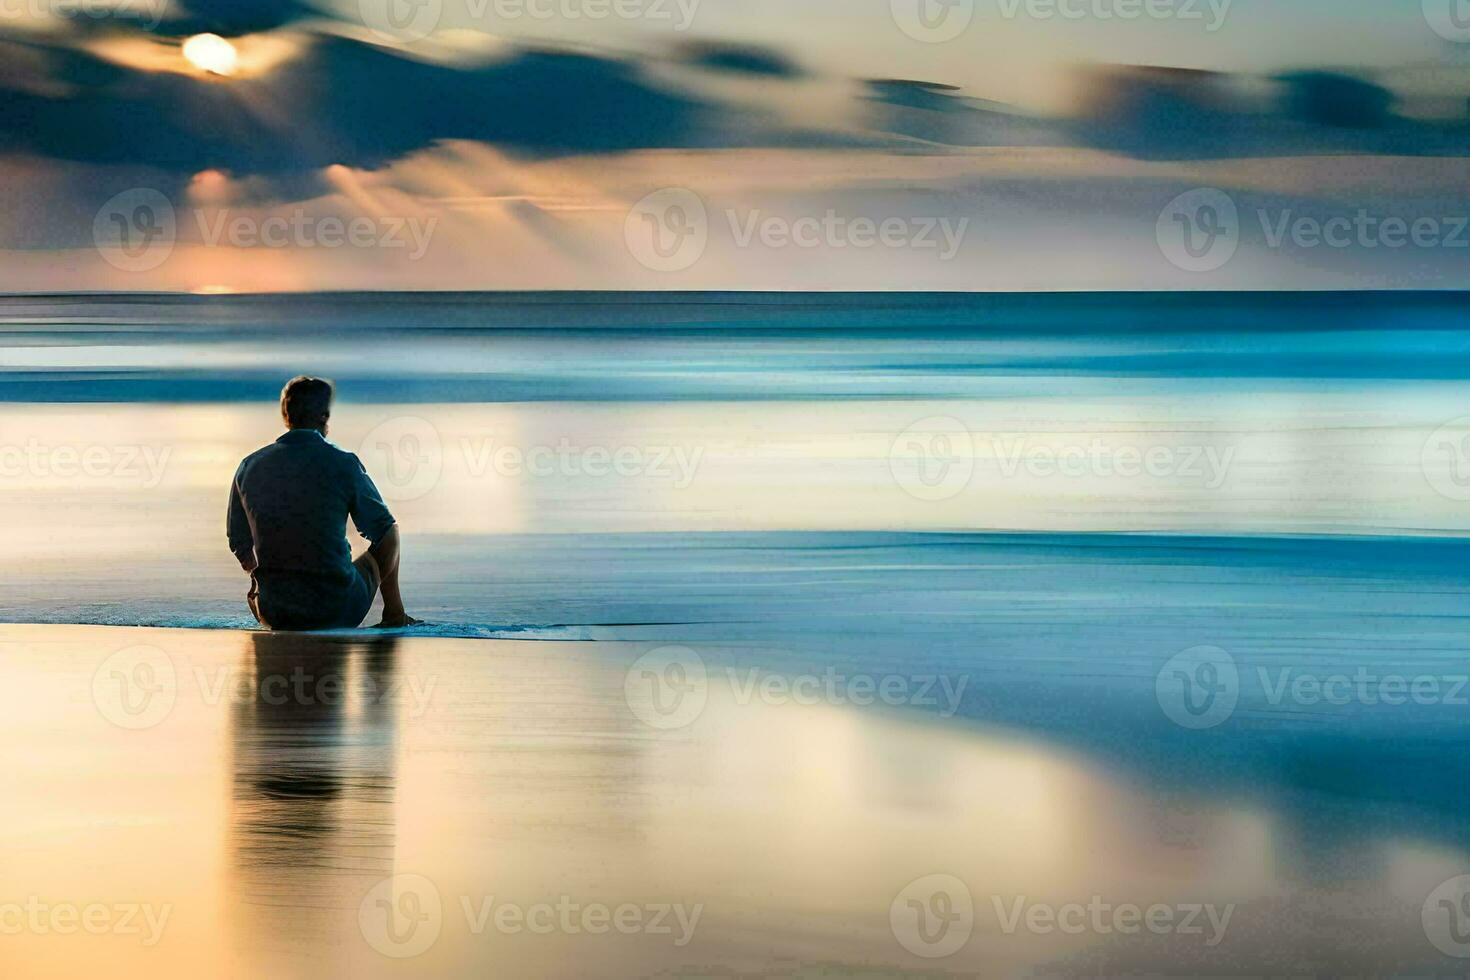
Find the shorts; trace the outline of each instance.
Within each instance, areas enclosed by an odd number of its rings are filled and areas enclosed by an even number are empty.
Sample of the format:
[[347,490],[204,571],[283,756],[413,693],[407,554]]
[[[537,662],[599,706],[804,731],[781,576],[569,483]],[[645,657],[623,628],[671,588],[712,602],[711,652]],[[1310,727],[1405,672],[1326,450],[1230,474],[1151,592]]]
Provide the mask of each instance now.
[[247,600],[258,621],[270,630],[294,630],[349,629],[359,627],[370,611],[378,589],[379,580],[376,562],[365,554],[353,562],[351,576],[343,581],[302,573],[256,571],[251,578],[251,587]]

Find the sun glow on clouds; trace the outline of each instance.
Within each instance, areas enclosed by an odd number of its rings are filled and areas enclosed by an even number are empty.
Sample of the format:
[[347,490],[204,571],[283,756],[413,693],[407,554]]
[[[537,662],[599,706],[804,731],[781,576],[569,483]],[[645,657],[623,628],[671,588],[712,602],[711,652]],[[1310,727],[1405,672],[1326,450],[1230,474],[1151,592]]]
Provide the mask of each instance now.
[[182,53],[189,62],[201,70],[215,75],[230,76],[237,71],[239,59],[238,52],[230,42],[217,34],[205,33],[190,37],[183,44]]
[[180,44],[127,35],[104,35],[81,44],[84,50],[119,65],[136,70],[179,73],[193,76],[238,79],[263,75],[304,50],[311,40],[305,35],[286,30],[227,39],[211,34],[194,35]]

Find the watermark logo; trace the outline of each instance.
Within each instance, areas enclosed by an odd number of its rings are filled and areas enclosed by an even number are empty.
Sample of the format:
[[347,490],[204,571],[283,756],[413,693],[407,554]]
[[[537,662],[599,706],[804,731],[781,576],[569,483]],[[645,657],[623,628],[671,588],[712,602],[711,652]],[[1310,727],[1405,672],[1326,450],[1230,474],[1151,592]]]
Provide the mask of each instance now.
[[893,478],[903,490],[919,500],[935,502],[955,497],[969,486],[975,467],[974,441],[965,424],[956,418],[935,416],[923,419],[910,426],[897,436],[890,447],[889,464]]
[[501,901],[492,895],[475,898],[461,895],[460,903],[470,935],[481,936],[493,925],[496,932],[508,935],[530,934],[603,935],[613,932],[623,935],[671,936],[674,947],[683,948],[691,942],[704,909],[703,904],[669,903],[665,902],[639,903],[625,902],[614,905],[598,901],[584,902],[567,895],[558,896],[555,902],[520,903]]
[[[952,261],[961,251],[969,225],[969,217],[956,219],[946,216],[844,214],[831,207],[821,212],[781,214],[758,208],[728,208],[723,211],[724,222],[717,224],[721,234],[728,232],[730,246],[737,249],[795,250],[830,254],[877,249],[932,253],[939,262]],[[625,242],[637,261],[656,272],[686,271],[701,259],[715,230],[704,201],[687,189],[671,188],[652,193],[633,206],[625,221]]]
[[443,470],[443,446],[438,430],[426,419],[416,416],[399,416],[387,420],[372,429],[360,442],[358,452],[386,500],[398,502],[414,500],[424,496],[437,486]]
[[1432,489],[1445,498],[1456,501],[1470,501],[1470,416],[1462,416],[1443,425],[1427,438],[1421,449],[1421,471]]
[[168,11],[170,0],[0,0],[0,20],[25,19],[36,20],[53,18],[76,21],[86,18],[94,21],[111,20],[129,20],[149,31],[156,29],[163,20]]
[[724,212],[734,246],[745,250],[757,243],[770,250],[790,249],[839,251],[872,249],[933,251],[940,262],[949,262],[958,255],[969,226],[968,216],[955,220],[946,216],[847,216],[829,208],[820,215],[810,214],[792,216],[768,213],[758,208],[749,210],[729,209]]
[[1156,226],[1156,237],[1159,248],[1166,259],[1180,269],[1191,272],[1208,272],[1220,269],[1232,259],[1240,242],[1240,224],[1238,210],[1234,201],[1228,194],[1213,188],[1200,188],[1180,195],[1167,204],[1159,216]]
[[625,220],[624,234],[626,246],[637,261],[649,269],[658,272],[675,272],[687,270],[700,260],[708,244],[709,232],[708,212],[701,197],[687,188],[664,188],[642,198],[630,210]]
[[1156,678],[1156,694],[1159,705],[1169,719],[1182,727],[1190,729],[1207,729],[1220,725],[1232,715],[1238,702],[1240,687],[1239,673],[1233,657],[1222,648],[1211,646],[1196,646],[1175,655],[1159,671]]
[[525,446],[497,442],[491,437],[476,440],[461,439],[459,444],[466,468],[472,477],[481,478],[492,472],[502,477],[513,478],[636,478],[665,481],[678,490],[685,490],[693,483],[704,455],[704,448],[700,446],[689,448],[682,445],[579,445],[564,437],[556,443]]
[[639,657],[626,672],[624,684],[625,698],[634,715],[650,727],[660,730],[678,729],[693,723],[703,711],[708,699],[708,679],[705,664],[697,652],[687,647],[670,645],[653,649]]
[[358,216],[346,218],[335,215],[311,215],[303,208],[294,208],[289,215],[274,215],[263,218],[248,214],[234,214],[227,207],[211,211],[196,208],[194,215],[201,242],[210,248],[225,245],[239,249],[336,249],[346,247],[364,249],[404,250],[409,261],[419,261],[427,253],[439,221],[438,217],[421,218],[416,216]]
[[427,952],[438,940],[443,927],[443,908],[440,893],[432,881],[422,875],[400,874],[379,882],[366,894],[359,906],[358,921],[362,936],[375,951],[390,958],[412,958]]
[[820,674],[803,674],[792,677],[775,673],[763,673],[758,667],[742,672],[726,667],[726,676],[737,704],[745,706],[755,701],[770,705],[794,704],[799,705],[865,706],[881,704],[891,707],[937,708],[941,717],[953,717],[959,710],[969,679],[968,675],[955,676],[930,674],[900,675],[845,674],[829,666]]
[[[1275,251],[1289,247],[1298,250],[1328,249],[1369,251],[1413,249],[1426,250],[1470,250],[1470,216],[1445,214],[1411,216],[1376,214],[1363,207],[1349,213],[1318,215],[1302,213],[1293,208],[1270,209],[1256,208],[1249,228],[1264,248]],[[1161,213],[1156,229],[1159,246],[1166,259],[1179,268],[1193,272],[1210,272],[1225,266],[1234,256],[1247,229],[1233,198],[1221,191],[1205,188],[1176,197]]]
[[42,443],[32,437],[23,445],[0,444],[0,479],[19,480],[30,478],[40,480],[87,481],[92,480],[124,482],[153,490],[163,482],[173,447],[135,444],[117,445],[53,445]]
[[1200,22],[1207,33],[1215,33],[1224,26],[1234,0],[998,0],[1002,17],[1011,21],[1021,16],[1040,21],[1062,20],[1075,22],[1084,20],[1129,22],[1141,20],[1161,21]]
[[965,946],[973,932],[975,921],[973,899],[965,883],[953,875],[937,873],[916,879],[899,892],[890,905],[890,926],[893,935],[904,949],[919,957],[933,959],[951,956]]
[[172,904],[155,905],[150,903],[50,902],[32,894],[24,901],[0,902],[0,936],[12,936],[21,934],[70,936],[80,933],[95,936],[116,936],[136,938],[144,948],[156,947],[161,940],[174,908]]
[[443,10],[442,0],[359,0],[359,10],[364,24],[381,40],[396,43],[411,43],[429,36],[438,26]]
[[116,651],[104,660],[95,671],[92,681],[92,696],[95,707],[104,718],[121,728],[139,730],[153,727],[168,717],[176,703],[178,688],[177,674],[170,656],[154,646],[138,645]]
[[1421,919],[1426,938],[1442,953],[1455,958],[1470,958],[1470,873],[1452,878],[1442,883],[1429,894],[1422,906]]
[[895,24],[907,36],[917,41],[934,44],[947,42],[956,39],[968,29],[975,15],[975,0],[890,0],[890,11]]
[[1459,43],[1470,43],[1470,0],[1423,0],[1423,11],[1426,21],[1435,33],[1449,41]]
[[997,894],[991,899],[1002,932],[1009,936],[1021,930],[1037,935],[1067,934],[1132,935],[1147,932],[1157,935],[1199,936],[1207,948],[1217,947],[1224,939],[1236,906],[1232,903],[1221,906],[1211,903],[1153,904],[1145,907],[1130,902],[1116,903],[1094,894],[1086,903],[1070,902],[1057,905],[1029,900],[1027,896],[1016,896],[1008,901]]
[[114,267],[126,272],[145,272],[158,268],[170,257],[177,239],[177,219],[172,203],[158,190],[150,188],[134,188],[118,194],[107,201],[94,217],[93,234],[94,244],[104,259]]
[[668,27],[680,34],[692,28],[701,0],[467,0],[466,9],[473,20],[485,19],[493,7],[494,18],[502,21],[533,20],[545,22],[554,20],[599,22],[608,20],[637,21]]
[[1095,435],[1086,440],[1070,436],[1063,445],[1031,443],[1027,437],[992,437],[990,443],[1003,477],[1012,478],[1023,472],[1033,478],[1128,479],[1146,477],[1157,479],[1171,478],[1196,480],[1207,490],[1219,490],[1226,481],[1238,447],[1206,445],[1154,445],[1145,447],[1111,445]]

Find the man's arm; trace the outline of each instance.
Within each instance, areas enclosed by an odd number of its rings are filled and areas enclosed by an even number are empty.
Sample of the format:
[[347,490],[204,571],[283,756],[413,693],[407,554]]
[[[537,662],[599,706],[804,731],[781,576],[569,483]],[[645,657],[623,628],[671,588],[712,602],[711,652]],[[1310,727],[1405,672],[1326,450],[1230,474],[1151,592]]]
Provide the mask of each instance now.
[[253,537],[240,493],[238,479],[239,471],[231,482],[230,496],[227,513],[227,537],[230,549],[246,572],[253,572],[257,566]]
[[383,599],[383,618],[378,627],[398,627],[414,625],[420,621],[406,614],[399,585],[400,536],[398,527],[375,485],[358,459],[354,456],[355,469],[353,498],[350,514],[359,532],[372,543],[369,553],[378,566],[380,579],[379,586]]
[[371,543],[377,545],[397,523],[359,458],[353,455],[352,491],[349,508],[349,514],[358,532]]

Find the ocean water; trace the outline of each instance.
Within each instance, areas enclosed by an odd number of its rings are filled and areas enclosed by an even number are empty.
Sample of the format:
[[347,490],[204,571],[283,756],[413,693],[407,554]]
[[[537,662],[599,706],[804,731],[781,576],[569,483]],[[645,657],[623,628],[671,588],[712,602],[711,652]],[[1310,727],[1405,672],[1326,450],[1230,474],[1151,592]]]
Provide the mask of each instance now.
[[[24,840],[8,873],[26,894],[137,899],[182,910],[156,949],[109,936],[87,946],[29,934],[0,949],[26,974],[366,976],[805,975],[1437,975],[1462,969],[1470,865],[1463,745],[1470,702],[1470,368],[1466,301],[1454,294],[1260,296],[415,296],[14,298],[0,305],[0,664],[0,747],[15,803],[0,810],[0,840]],[[404,528],[404,597],[427,628],[274,635],[253,630],[223,528],[227,484],[240,457],[275,437],[278,386],[297,372],[326,373],[340,385],[330,438],[360,454]],[[707,915],[692,941],[486,932],[456,900],[547,901],[698,901]],[[1232,910],[1215,935],[1006,926],[1014,908],[1068,909],[1097,902]],[[439,940],[411,959],[375,918],[387,879],[391,900],[443,898]],[[347,698],[278,698],[276,684],[305,671],[346,686]],[[965,928],[932,933],[916,907]]]
[[607,294],[11,297],[0,305],[0,480],[6,489],[3,620],[244,627],[243,580],[223,546],[222,503],[235,462],[279,433],[275,399],[283,379],[303,371],[334,377],[341,393],[330,437],[364,458],[406,532],[406,593],[415,611],[452,636],[554,628],[562,635],[631,638],[669,633],[743,642],[822,635],[937,637],[961,645],[1001,609],[1060,628],[1095,623],[1114,635],[1158,604],[1197,610],[1227,640],[1258,603],[1353,612],[1343,581],[1407,602],[1454,580],[1460,538],[1469,527],[1470,302],[1456,294],[962,295]]

